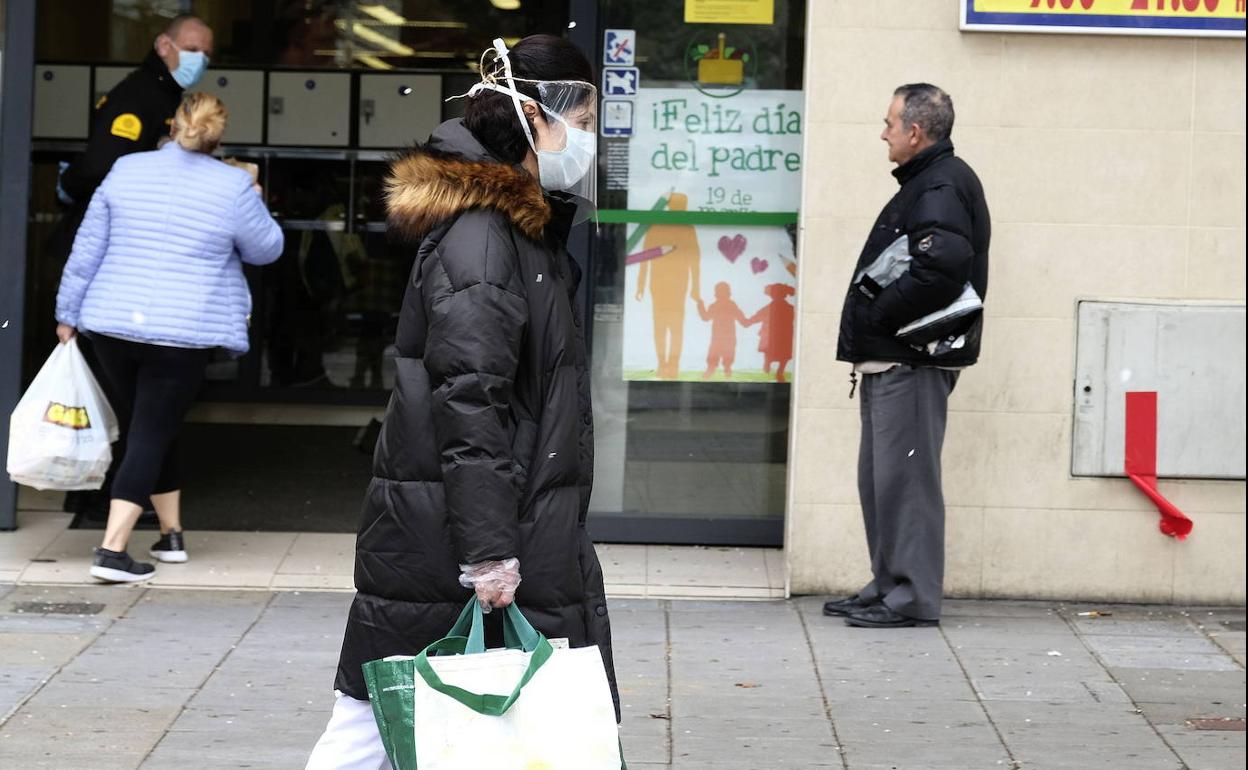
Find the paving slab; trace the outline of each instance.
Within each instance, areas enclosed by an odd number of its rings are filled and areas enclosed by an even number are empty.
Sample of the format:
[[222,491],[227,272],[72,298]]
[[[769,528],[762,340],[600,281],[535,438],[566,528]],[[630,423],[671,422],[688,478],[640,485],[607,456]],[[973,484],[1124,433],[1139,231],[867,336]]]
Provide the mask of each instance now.
[[327,721],[329,710],[277,709],[249,710],[211,709],[192,707],[183,712],[141,766],[146,770],[168,769],[173,770],[202,766],[204,757],[213,757],[212,768],[301,768]]
[[18,706],[24,702],[42,686],[47,683],[56,671],[56,667],[20,666],[22,665],[0,664],[0,722],[4,721]]
[[115,768],[134,768],[160,739],[181,710],[181,707],[104,708],[99,705],[63,704],[37,695],[0,727],[0,767]]
[[1232,671],[1189,670],[1168,668],[1152,669],[1109,669],[1111,673],[1136,702],[1171,703],[1201,703],[1212,702],[1238,709],[1238,715],[1243,715],[1245,699],[1245,675],[1243,669]]

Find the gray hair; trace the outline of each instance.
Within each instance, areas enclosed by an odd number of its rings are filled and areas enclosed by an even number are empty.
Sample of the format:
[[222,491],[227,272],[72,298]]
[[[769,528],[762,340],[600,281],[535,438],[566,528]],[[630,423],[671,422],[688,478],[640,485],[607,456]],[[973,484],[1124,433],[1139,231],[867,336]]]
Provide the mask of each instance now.
[[919,125],[930,139],[939,142],[949,138],[954,124],[955,115],[951,97],[942,89],[927,83],[905,84],[895,90],[894,95],[903,98],[902,122],[905,127],[915,124]]

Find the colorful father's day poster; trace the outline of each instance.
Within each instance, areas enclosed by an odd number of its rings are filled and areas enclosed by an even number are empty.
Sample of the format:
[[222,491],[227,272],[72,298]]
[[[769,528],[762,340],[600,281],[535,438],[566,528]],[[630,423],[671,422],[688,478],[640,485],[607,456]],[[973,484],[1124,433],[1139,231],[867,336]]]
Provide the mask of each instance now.
[[643,89],[636,100],[634,137],[631,141],[629,209],[650,212],[737,212],[744,224],[691,224],[661,220],[632,225],[627,239],[623,366],[625,380],[693,380],[751,382],[791,382],[794,351],[796,257],[790,228],[752,224],[748,214],[797,211],[800,199],[801,167],[802,91],[745,90],[724,99],[692,89]]

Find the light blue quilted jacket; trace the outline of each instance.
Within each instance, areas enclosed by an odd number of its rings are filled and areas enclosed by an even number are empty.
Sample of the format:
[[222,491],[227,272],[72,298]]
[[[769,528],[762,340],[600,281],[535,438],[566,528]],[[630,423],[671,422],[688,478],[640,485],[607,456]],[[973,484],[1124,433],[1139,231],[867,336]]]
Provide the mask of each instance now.
[[160,150],[130,154],[119,159],[93,195],[62,276],[56,307],[57,321],[85,330],[142,342],[180,347],[221,347],[239,356],[248,350],[248,318],[251,308],[250,293],[242,271],[242,263],[261,265],[276,261],[283,249],[283,233],[252,186],[250,174],[205,154],[188,151],[171,141]]

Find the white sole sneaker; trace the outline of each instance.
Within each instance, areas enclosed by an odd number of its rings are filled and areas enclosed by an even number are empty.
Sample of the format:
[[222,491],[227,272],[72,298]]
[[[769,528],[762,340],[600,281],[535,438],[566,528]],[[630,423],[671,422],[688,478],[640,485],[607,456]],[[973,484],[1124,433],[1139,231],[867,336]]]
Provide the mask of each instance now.
[[184,563],[188,561],[188,554],[186,550],[174,551],[168,551],[149,549],[149,555],[153,558],[164,563]]
[[92,576],[101,581],[122,583],[129,582],[140,582],[148,580],[155,576],[155,571],[150,572],[143,574],[137,574],[121,570],[105,567],[92,565],[89,571]]

